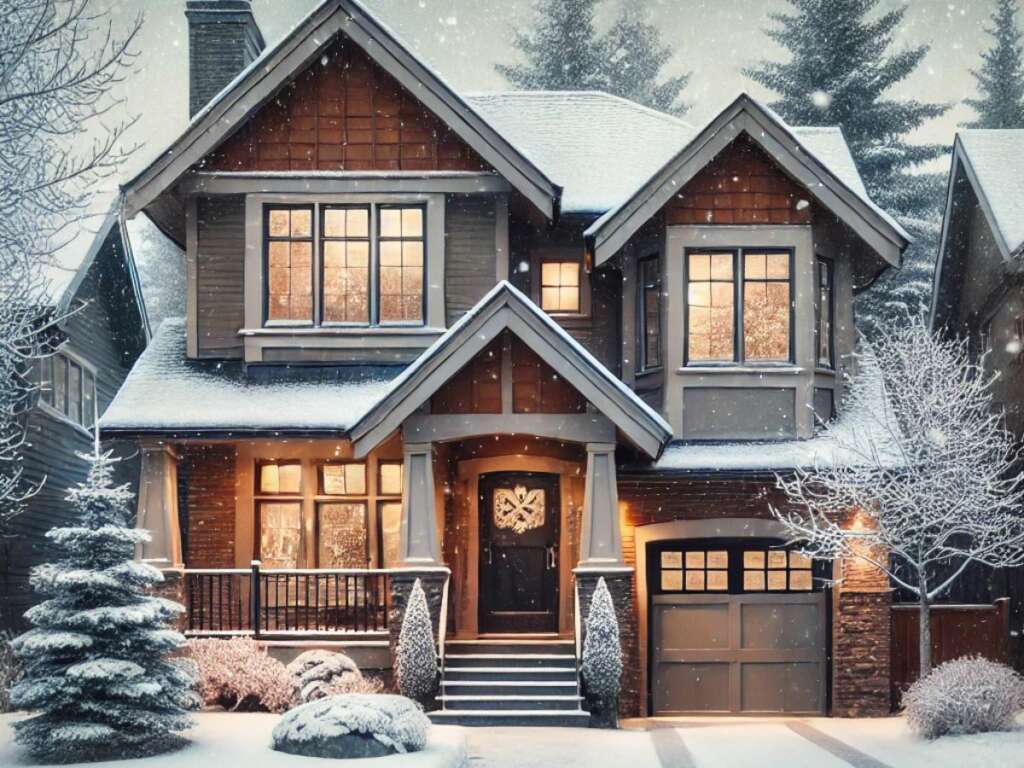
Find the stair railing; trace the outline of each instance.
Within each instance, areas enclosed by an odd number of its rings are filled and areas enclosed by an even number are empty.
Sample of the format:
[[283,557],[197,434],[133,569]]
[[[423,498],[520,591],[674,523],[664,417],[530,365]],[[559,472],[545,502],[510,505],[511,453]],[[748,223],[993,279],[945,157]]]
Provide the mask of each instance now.
[[438,629],[438,663],[440,676],[441,690],[441,709],[443,710],[447,707],[444,695],[443,683],[444,679],[445,655],[449,593],[450,576],[445,578],[443,586]]
[[576,683],[577,687],[577,696],[582,696],[581,676],[582,656],[582,630],[580,600],[579,585],[578,581],[574,581],[574,628]]

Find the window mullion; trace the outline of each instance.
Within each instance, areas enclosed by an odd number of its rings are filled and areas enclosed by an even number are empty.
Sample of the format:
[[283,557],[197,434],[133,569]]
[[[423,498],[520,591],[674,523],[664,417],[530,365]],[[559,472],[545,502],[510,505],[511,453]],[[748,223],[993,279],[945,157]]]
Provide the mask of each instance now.
[[745,275],[743,260],[743,249],[738,249],[733,252],[733,274],[735,283],[734,292],[734,325],[736,337],[734,341],[734,361],[742,365],[745,361],[745,344],[744,337],[745,331],[744,327]]
[[371,326],[379,325],[379,250],[378,221],[379,209],[377,203],[371,203],[369,207],[370,264],[369,277],[369,299],[370,303],[369,322]]
[[322,311],[323,269],[321,225],[322,205],[314,202],[312,216],[312,251],[313,267],[312,271],[313,283],[313,312],[312,321],[314,326],[319,327],[322,323]]

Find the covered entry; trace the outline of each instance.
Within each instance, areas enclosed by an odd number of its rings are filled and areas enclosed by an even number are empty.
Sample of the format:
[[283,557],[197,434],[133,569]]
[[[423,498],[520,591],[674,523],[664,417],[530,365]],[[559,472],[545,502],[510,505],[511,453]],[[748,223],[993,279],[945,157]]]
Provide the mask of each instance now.
[[654,714],[711,713],[768,713],[823,714],[826,708],[827,654],[827,599],[816,566],[803,556],[765,541],[723,542],[659,542],[650,545],[647,559],[650,590],[650,712]]

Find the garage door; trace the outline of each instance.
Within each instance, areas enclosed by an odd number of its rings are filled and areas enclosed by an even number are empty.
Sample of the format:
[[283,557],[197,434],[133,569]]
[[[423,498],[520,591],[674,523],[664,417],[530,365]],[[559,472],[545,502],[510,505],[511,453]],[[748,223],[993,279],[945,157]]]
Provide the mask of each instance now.
[[658,545],[651,571],[655,571],[649,616],[651,644],[651,710],[656,714],[711,713],[766,713],[821,714],[826,708],[826,641],[827,617],[824,591],[817,591],[811,562],[797,553],[764,546],[703,547]]

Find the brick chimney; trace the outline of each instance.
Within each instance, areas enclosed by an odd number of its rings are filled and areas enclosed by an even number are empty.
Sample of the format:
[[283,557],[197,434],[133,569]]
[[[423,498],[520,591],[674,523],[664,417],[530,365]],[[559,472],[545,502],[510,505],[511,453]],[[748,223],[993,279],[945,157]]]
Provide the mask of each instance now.
[[199,111],[259,55],[266,44],[251,9],[251,0],[186,0],[186,12],[189,28],[189,55],[190,77],[189,107],[191,118]]

